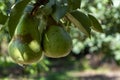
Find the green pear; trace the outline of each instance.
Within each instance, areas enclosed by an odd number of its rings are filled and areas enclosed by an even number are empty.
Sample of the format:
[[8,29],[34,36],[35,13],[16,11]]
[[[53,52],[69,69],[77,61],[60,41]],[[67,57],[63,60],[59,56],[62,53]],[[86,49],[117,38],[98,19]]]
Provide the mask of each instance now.
[[72,48],[72,40],[68,33],[62,28],[64,27],[53,25],[51,26],[49,26],[44,33],[43,38],[43,45],[42,45],[44,50],[44,54],[48,57],[54,58],[58,58],[67,56],[70,52]]
[[37,62],[41,59],[42,55],[42,49],[40,43],[40,38],[38,29],[39,21],[35,16],[33,16],[26,12],[23,13],[25,14],[21,17],[19,22],[15,30],[14,36],[13,37],[9,44],[8,50],[9,54],[13,60],[17,63],[22,64],[31,64]]

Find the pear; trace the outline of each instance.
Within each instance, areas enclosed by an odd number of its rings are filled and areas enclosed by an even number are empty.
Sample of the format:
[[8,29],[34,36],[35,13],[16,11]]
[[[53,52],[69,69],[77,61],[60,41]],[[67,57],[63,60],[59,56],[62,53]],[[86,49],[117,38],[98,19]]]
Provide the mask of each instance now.
[[72,40],[70,36],[64,29],[64,28],[58,25],[54,25],[47,27],[47,28],[45,32],[44,31],[43,40],[43,45],[42,45],[44,50],[44,54],[48,57],[54,58],[58,58],[67,56],[70,52],[72,48]]
[[9,54],[13,60],[14,61],[17,63],[22,64],[31,64],[39,61],[42,57],[42,49],[40,43],[40,38],[38,29],[39,21],[36,17],[33,16],[26,12],[24,12],[24,14],[20,19],[19,23],[18,23],[16,28],[15,31],[14,35],[12,39],[9,44],[8,50]]

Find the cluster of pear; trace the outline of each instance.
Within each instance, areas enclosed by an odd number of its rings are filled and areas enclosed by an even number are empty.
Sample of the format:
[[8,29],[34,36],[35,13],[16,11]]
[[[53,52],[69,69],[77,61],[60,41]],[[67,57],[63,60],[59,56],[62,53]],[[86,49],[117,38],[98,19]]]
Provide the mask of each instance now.
[[58,58],[67,56],[70,52],[72,48],[72,40],[70,36],[62,26],[55,24],[47,24],[46,28],[45,29],[42,34],[42,36],[40,36],[40,33],[38,29],[39,24],[39,20],[35,17],[30,14],[31,13],[25,12],[21,18],[20,19],[18,23],[13,36],[10,42],[8,47],[8,51],[10,56],[13,60],[14,61],[19,64],[31,64],[40,61],[43,56],[44,55],[51,58]]

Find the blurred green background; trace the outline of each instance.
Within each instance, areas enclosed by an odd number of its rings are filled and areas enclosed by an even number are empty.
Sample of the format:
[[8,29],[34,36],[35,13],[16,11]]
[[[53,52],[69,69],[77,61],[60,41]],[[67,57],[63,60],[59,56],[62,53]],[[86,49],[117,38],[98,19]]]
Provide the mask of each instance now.
[[[91,38],[86,38],[78,29],[70,27],[72,28],[70,32],[71,36],[73,39],[73,45],[74,45],[73,49],[70,54],[66,57],[58,59],[53,59],[45,57],[44,58],[44,59],[36,64],[31,65],[27,66],[22,66],[14,63],[9,56],[7,50],[9,40],[8,31],[3,29],[0,33],[0,80],[15,80],[13,79],[22,80],[120,80],[120,73],[115,73],[120,71],[119,69],[120,63],[120,7],[120,1],[118,0],[113,0],[113,5],[111,5],[111,1],[109,0],[82,0],[81,9],[83,11],[87,13],[92,13],[100,22],[103,28],[104,32],[105,33],[100,33],[93,31],[92,30],[92,34]],[[0,13],[7,16],[6,11],[9,12],[8,8],[17,0],[1,0],[0,3]],[[5,18],[3,19],[0,15],[0,20],[6,20]],[[0,28],[2,29],[3,24],[0,24]]]

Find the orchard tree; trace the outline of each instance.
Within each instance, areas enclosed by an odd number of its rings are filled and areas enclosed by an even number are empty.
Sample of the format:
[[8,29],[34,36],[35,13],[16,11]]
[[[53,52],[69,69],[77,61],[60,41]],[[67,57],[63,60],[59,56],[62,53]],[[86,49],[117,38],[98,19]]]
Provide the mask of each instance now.
[[[11,1],[6,0],[2,0],[1,2],[0,0],[0,23],[1,31],[3,30],[7,30],[9,34],[10,41],[8,47],[8,51],[9,55],[16,63],[21,64],[30,64],[35,63],[44,58],[41,58],[44,56],[52,58],[59,58],[67,56],[71,51],[73,47],[71,34],[71,30],[74,28],[78,28],[81,33],[87,37],[91,38],[91,31],[92,29],[98,32],[103,32],[103,30],[98,20],[92,14],[83,12],[80,7],[82,0],[9,0]],[[112,3],[112,1],[108,0],[108,2]]]

